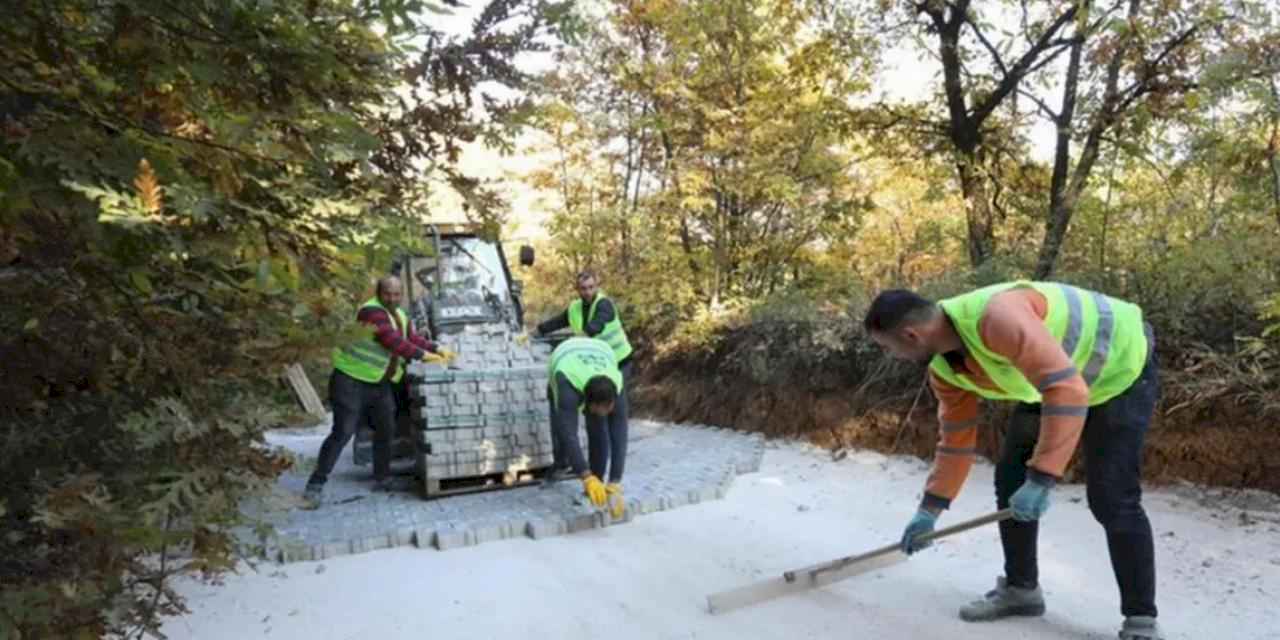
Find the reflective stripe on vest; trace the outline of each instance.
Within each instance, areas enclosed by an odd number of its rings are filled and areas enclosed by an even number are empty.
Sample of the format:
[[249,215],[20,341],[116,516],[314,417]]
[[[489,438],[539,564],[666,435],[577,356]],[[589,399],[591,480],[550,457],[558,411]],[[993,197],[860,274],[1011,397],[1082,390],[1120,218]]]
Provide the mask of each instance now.
[[1032,287],[1046,298],[1048,307],[1043,323],[1054,338],[1058,340],[1089,387],[1089,404],[1094,407],[1124,392],[1140,374],[1146,360],[1148,346],[1141,309],[1134,304],[1096,292],[1064,284],[1024,281],[993,285],[939,302],[964,343],[969,356],[976,360],[998,390],[977,386],[965,375],[955,373],[940,353],[931,360],[930,368],[951,385],[972,391],[986,398],[1036,403],[1041,401],[1040,388],[1052,381],[1028,381],[1008,359],[992,352],[981,341],[979,324],[988,302],[996,294],[1015,287]]
[[[620,314],[615,302],[614,307],[614,318],[604,326],[600,333],[594,337],[607,343],[615,354],[615,361],[621,362],[632,353],[632,348],[627,337],[620,318]],[[583,304],[580,298],[570,303],[567,313],[570,327],[576,336],[585,336],[585,326],[595,314],[597,306],[601,300],[607,298],[603,292],[598,292],[584,320]]]
[[554,402],[558,403],[558,395],[555,377],[557,373],[562,373],[572,386],[581,396],[585,397],[585,387],[592,378],[603,375],[612,380],[619,395],[623,388],[623,380],[612,351],[607,344],[597,338],[575,337],[562,342],[552,353],[548,368],[548,379]]
[[[334,367],[351,377],[367,383],[376,383],[382,381],[393,355],[375,339],[372,330],[362,324],[362,329],[367,331],[367,335],[346,345],[334,348],[332,355]],[[407,337],[408,318],[404,312],[397,308],[394,317],[398,320],[401,331]],[[397,366],[391,378],[391,382],[399,382],[404,372],[404,359],[398,359]],[[372,307],[390,313],[375,297],[361,305],[361,310]]]

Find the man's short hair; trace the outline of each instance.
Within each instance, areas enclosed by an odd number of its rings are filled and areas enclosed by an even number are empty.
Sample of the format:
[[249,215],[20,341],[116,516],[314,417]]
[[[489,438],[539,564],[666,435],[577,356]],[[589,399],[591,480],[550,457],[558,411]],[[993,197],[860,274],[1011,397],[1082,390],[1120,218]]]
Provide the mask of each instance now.
[[596,279],[596,275],[593,271],[588,269],[585,269],[578,272],[576,276],[576,281],[580,282],[591,279],[592,280]]
[[380,295],[384,292],[385,287],[393,283],[400,283],[399,277],[394,275],[386,275],[378,279],[376,283],[376,293]]
[[584,392],[587,404],[591,405],[602,404],[614,401],[617,394],[617,389],[613,381],[606,376],[600,376],[592,377],[587,383],[585,387]]
[[892,289],[881,292],[872,303],[864,320],[864,328],[867,333],[878,332],[892,332],[905,325],[912,325],[928,319],[936,312],[936,304],[912,291],[904,289]]

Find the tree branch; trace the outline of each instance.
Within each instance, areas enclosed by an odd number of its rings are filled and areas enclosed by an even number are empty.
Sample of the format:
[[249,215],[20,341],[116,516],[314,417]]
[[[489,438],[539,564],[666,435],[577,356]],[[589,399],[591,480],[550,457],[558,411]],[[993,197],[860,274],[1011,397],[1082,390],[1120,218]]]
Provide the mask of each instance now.
[[[1153,82],[1157,67],[1174,51],[1185,44],[1198,32],[1202,25],[1196,24],[1169,42],[1157,57],[1149,63],[1145,62],[1137,74],[1139,77],[1131,84],[1118,94],[1128,96],[1117,111],[1123,111],[1138,97],[1148,92],[1156,86]],[[1151,75],[1146,75],[1149,69]]]
[[1058,113],[1054,111],[1051,107],[1040,98],[1032,93],[1021,88],[1017,88],[1017,93],[1020,95],[1030,99],[1035,102],[1043,113],[1051,119],[1055,121],[1060,117]]
[[1009,76],[1009,71],[997,50],[975,23],[971,23],[971,27],[974,33],[990,54],[997,67],[1003,76]]
[[[1046,50],[1052,46],[1056,36],[1061,29],[1072,21],[1077,11],[1077,7],[1073,6],[1057,18],[1032,46],[1020,57],[994,91],[972,110],[973,123],[979,126],[991,115],[999,104],[1013,91],[1024,76],[1028,74],[1032,67]],[[973,27],[966,14],[962,19]]]

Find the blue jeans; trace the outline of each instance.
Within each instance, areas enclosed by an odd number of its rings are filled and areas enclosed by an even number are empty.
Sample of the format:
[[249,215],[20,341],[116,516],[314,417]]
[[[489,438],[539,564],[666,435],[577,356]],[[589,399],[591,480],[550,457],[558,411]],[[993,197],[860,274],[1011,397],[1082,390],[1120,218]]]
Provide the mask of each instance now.
[[[1154,341],[1148,332],[1150,348],[1144,369],[1129,389],[1104,404],[1090,408],[1082,435],[1086,468],[1088,505],[1097,522],[1104,528],[1115,579],[1120,591],[1122,615],[1156,616],[1154,546],[1151,526],[1141,502],[1141,464],[1144,439],[1160,393],[1158,369],[1154,355]],[[998,508],[1008,508],[1009,498],[1025,481],[1027,462],[1033,453],[1039,433],[1040,405],[1024,404],[1018,406],[1011,418],[995,474],[995,484]],[[1030,588],[1038,585],[1037,550],[1038,522],[1004,520],[999,525],[1005,560],[1005,574],[1010,585]]]

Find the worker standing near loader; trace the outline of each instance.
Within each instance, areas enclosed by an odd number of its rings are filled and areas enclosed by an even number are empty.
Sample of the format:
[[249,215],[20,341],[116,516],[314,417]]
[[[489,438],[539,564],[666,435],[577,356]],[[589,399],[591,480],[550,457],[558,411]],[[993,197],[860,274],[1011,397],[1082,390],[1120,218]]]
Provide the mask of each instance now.
[[865,317],[865,329],[872,339],[899,359],[928,363],[930,383],[939,401],[940,439],[922,502],[902,535],[903,552],[911,554],[929,545],[915,539],[931,531],[940,512],[948,508],[966,479],[976,454],[979,398],[1018,401],[994,474],[998,508],[1011,508],[1014,517],[999,523],[1006,568],[995,589],[960,610],[962,620],[977,621],[1044,614],[1045,605],[1038,581],[1037,552],[1038,520],[1047,510],[1052,489],[1061,478],[1081,437],[1084,444],[1089,509],[1104,529],[1125,620],[1118,636],[1123,640],[1156,640],[1162,638],[1156,619],[1153,531],[1141,502],[1140,470],[1144,438],[1160,391],[1152,330],[1137,305],[1091,291],[1059,283],[1019,281],[994,285],[935,302],[901,288],[880,293]]
[[[585,492],[593,505],[603,507],[607,502],[613,518],[621,518],[626,512],[621,483],[625,459],[619,456],[609,460],[609,485],[602,483],[608,445],[598,436],[605,432],[604,422],[625,434],[627,417],[617,406],[623,394],[625,382],[608,344],[596,338],[575,337],[562,342],[552,353],[548,368],[548,387],[552,402],[552,435],[558,434],[565,458],[574,476],[581,478]],[[586,418],[591,461],[590,468],[584,459],[578,437],[578,413]]]
[[[600,447],[592,447],[590,453],[591,467],[600,477],[604,477],[606,463],[611,460],[610,476],[620,482],[622,478],[622,466],[626,456],[628,436],[629,399],[627,394],[632,378],[632,350],[615,304],[599,287],[596,275],[589,270],[577,273],[576,286],[578,298],[572,301],[564,311],[542,322],[535,328],[534,335],[542,336],[567,327],[572,329],[574,335],[597,338],[606,343],[614,354],[615,361],[623,377],[623,390],[619,393],[614,411],[617,417],[612,417],[606,422],[588,421],[589,441],[602,443]],[[553,433],[553,466],[548,479],[554,482],[568,472],[568,462],[564,454],[563,442]],[[598,428],[601,432],[591,433],[592,428]]]
[[370,335],[333,349],[333,368],[329,382],[329,394],[333,412],[333,428],[322,444],[316,466],[307,483],[304,499],[312,509],[319,505],[324,485],[340,454],[354,435],[357,428],[368,419],[375,427],[373,458],[375,490],[386,491],[391,488],[390,470],[391,448],[395,432],[395,385],[402,380],[406,361],[447,362],[453,354],[415,333],[407,316],[399,306],[403,295],[401,282],[396,276],[385,276],[377,282],[376,295],[361,306],[356,317],[357,323],[372,330]]

